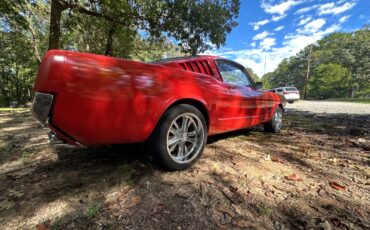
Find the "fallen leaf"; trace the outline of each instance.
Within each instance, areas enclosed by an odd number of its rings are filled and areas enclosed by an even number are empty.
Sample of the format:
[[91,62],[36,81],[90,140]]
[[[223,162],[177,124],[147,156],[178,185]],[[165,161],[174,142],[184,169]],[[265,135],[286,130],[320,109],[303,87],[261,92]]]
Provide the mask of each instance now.
[[141,204],[141,197],[137,195],[133,196],[130,200],[129,199],[126,205],[127,208],[130,208],[135,206],[139,204],[140,202]]
[[237,225],[242,228],[245,228],[256,227],[256,224],[252,222],[243,220],[239,220],[236,222],[236,226]]
[[49,228],[44,224],[37,224],[36,228],[38,229],[36,230],[49,230]]
[[340,190],[345,190],[346,188],[346,187],[339,184],[333,181],[331,182],[329,182],[329,184],[333,189]]
[[275,157],[273,157],[270,159],[274,162],[283,163],[285,162],[279,158]]
[[288,176],[285,176],[285,179],[295,181],[302,181],[303,179],[298,176],[298,175],[294,173]]

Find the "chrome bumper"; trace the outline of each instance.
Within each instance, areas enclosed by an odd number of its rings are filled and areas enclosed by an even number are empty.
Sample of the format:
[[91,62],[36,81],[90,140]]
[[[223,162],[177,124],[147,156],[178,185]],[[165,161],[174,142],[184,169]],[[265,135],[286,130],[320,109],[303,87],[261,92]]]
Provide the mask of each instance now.
[[32,109],[31,110],[33,114],[40,122],[45,123],[47,122],[52,105],[53,100],[53,96],[52,94],[42,93],[36,92],[32,105]]

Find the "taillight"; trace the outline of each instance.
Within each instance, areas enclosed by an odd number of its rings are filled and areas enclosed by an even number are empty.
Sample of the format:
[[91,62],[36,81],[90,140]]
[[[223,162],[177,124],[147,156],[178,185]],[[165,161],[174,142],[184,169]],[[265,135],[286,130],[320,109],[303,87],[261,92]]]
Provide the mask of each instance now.
[[294,93],[299,94],[299,91],[286,91],[282,93],[285,94],[289,94]]

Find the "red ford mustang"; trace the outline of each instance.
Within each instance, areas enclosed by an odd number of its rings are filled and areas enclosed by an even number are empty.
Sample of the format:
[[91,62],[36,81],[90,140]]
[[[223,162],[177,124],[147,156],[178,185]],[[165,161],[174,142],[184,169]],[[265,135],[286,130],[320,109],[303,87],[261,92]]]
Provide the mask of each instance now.
[[69,144],[91,146],[149,141],[151,144],[153,153],[164,166],[172,170],[181,170],[189,167],[197,161],[203,152],[207,140],[207,136],[262,124],[267,131],[278,132],[282,125],[282,117],[285,101],[277,94],[260,91],[261,83],[253,81],[244,67],[237,63],[214,56],[198,56],[163,60],[150,63],[145,63],[91,54],[57,50],[51,50],[45,56],[41,64],[34,87],[35,95],[32,111],[36,118],[48,125],[52,131],[49,137],[53,140],[62,141]]

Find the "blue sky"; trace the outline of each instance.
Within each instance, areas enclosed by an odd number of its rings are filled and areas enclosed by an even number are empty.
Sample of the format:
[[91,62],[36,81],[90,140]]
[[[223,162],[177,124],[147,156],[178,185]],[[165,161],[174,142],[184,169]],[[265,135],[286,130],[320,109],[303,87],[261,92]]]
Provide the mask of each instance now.
[[241,5],[239,17],[237,20],[239,24],[227,37],[226,45],[218,49],[212,50],[206,53],[216,55],[231,59],[251,68],[261,77],[265,71],[265,58],[266,60],[266,73],[274,70],[282,59],[294,55],[306,46],[335,31],[349,32],[362,28],[366,23],[370,24],[370,0],[272,0],[241,0]]

